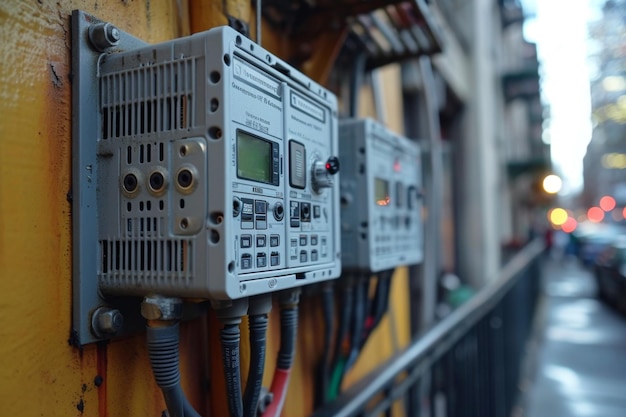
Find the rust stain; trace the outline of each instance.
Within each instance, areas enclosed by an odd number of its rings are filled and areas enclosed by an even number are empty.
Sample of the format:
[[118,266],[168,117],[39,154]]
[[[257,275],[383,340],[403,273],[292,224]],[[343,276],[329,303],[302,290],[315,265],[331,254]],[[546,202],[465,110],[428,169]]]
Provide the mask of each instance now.
[[97,350],[97,375],[94,380],[94,383],[98,389],[98,417],[108,417],[107,400],[108,402],[107,393],[107,369],[108,365],[107,346],[105,343],[99,343]]

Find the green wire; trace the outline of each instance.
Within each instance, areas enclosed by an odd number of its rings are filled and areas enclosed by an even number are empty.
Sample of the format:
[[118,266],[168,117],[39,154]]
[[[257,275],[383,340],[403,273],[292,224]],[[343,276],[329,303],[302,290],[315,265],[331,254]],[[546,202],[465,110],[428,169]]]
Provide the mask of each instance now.
[[340,386],[342,378],[343,370],[345,366],[346,359],[343,357],[339,359],[337,364],[333,371],[330,382],[328,390],[326,397],[327,397],[326,401],[331,401],[335,399],[338,395],[340,390]]

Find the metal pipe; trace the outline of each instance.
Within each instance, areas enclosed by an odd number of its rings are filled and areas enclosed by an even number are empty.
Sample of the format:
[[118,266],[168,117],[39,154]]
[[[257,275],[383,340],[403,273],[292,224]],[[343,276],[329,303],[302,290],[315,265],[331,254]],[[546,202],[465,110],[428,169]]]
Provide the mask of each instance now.
[[443,168],[441,136],[437,95],[431,61],[428,56],[421,56],[419,60],[419,69],[423,84],[423,99],[426,115],[426,120],[430,149],[427,167],[425,171],[426,200],[428,216],[425,225],[424,242],[428,242],[424,247],[423,277],[420,320],[419,327],[422,332],[431,326],[435,318],[435,309],[437,281],[441,266],[441,214],[443,207]]
[[[401,353],[392,358],[367,376],[359,381],[334,401],[315,411],[312,417],[321,417],[331,415],[337,417],[352,417],[357,415],[364,409],[374,396],[393,384],[395,378],[401,373],[418,365],[420,361],[427,360],[434,362],[443,356],[453,344],[459,340],[466,332],[497,305],[507,293],[510,288],[520,279],[520,274],[542,251],[545,244],[538,238],[519,252],[501,271],[497,280],[486,286],[470,300],[461,306],[441,322],[420,338],[416,340]],[[430,368],[423,367],[424,372]]]

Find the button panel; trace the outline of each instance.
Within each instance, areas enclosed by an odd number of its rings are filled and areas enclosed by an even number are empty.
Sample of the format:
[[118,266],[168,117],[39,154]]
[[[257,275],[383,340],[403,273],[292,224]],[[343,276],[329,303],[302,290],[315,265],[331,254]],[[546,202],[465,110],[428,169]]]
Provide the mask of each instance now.
[[[238,210],[234,212],[233,217],[239,224],[241,233],[236,239],[240,271],[247,274],[257,272],[285,268],[287,257],[281,255],[281,241],[285,235],[285,221],[281,218],[277,219],[271,212],[278,205],[285,200],[277,198],[256,198],[238,197]],[[269,247],[273,248],[271,253],[266,252]]]

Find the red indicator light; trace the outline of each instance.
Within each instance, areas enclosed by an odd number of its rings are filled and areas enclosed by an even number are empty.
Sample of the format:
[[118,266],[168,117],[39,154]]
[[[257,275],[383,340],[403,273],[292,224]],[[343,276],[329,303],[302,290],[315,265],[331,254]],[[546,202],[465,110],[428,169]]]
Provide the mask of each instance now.
[[400,162],[396,160],[394,163],[394,164],[393,168],[395,172],[400,172],[401,170],[401,166]]
[[330,170],[331,168],[330,162],[329,164],[328,161],[325,165],[326,170]]

